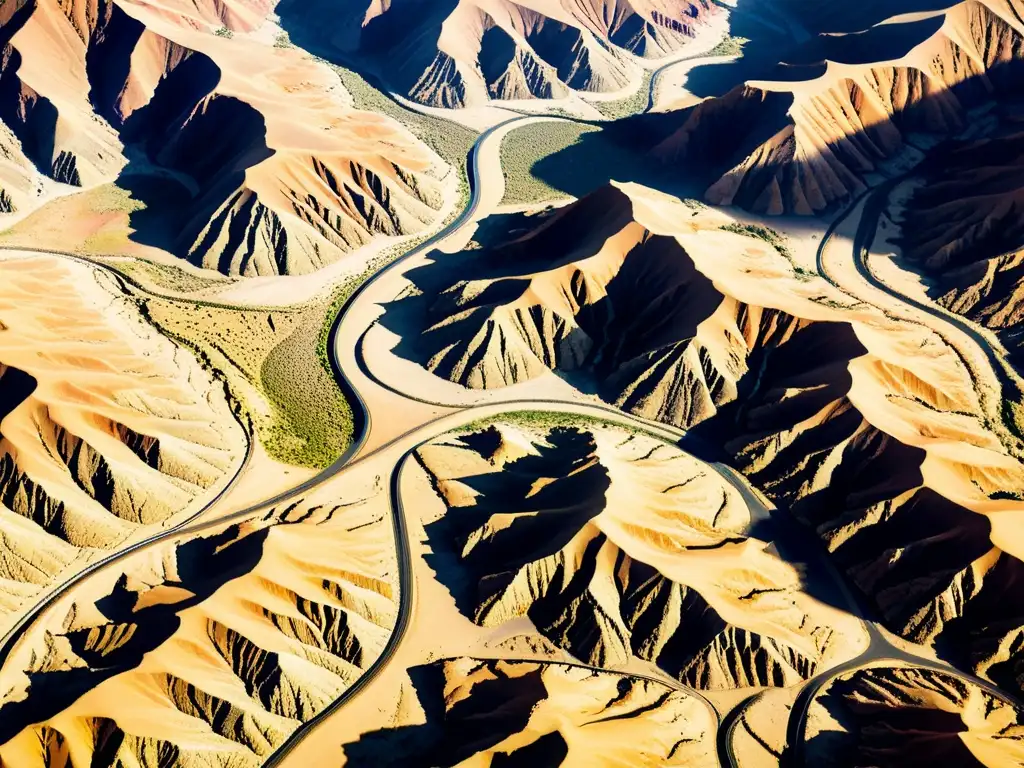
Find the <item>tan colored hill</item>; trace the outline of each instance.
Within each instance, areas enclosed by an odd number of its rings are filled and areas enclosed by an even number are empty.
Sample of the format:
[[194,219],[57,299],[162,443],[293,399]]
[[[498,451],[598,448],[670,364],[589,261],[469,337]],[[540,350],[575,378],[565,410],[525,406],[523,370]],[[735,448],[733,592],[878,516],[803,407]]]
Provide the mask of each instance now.
[[998,332],[1007,349],[1020,355],[1024,350],[1024,234],[1019,213],[1024,202],[1024,134],[1016,133],[960,144],[932,160],[916,180],[920,184],[898,216],[901,230],[898,242],[903,256],[930,280],[929,293],[944,306]]
[[557,2],[553,0],[460,0],[453,2],[424,4],[411,0],[383,3],[360,0],[343,9],[341,22],[327,31],[315,28],[323,19],[338,13],[333,4],[318,0],[312,4],[283,2],[279,12],[296,39],[309,37],[346,57],[356,56],[366,66],[377,70],[390,87],[421,103],[439,107],[459,107],[482,104],[490,100],[562,98],[573,92],[614,92],[630,86],[639,87],[642,74],[635,57],[658,59],[682,49],[709,15],[717,10],[709,0],[666,2],[662,0],[584,0],[580,2]]
[[289,503],[243,523],[209,530],[133,556],[112,572],[95,575],[24,641],[31,646],[18,657],[24,667],[7,664],[3,670],[4,694],[0,702],[0,761],[11,768],[50,768],[101,764],[260,767],[299,725],[311,719],[352,684],[379,655],[393,627],[396,615],[392,530],[384,496],[348,485],[344,499],[326,493]]
[[[0,17],[0,42],[7,52],[0,64],[0,119],[11,129],[25,155],[47,176],[67,184],[87,186],[118,179],[152,210],[131,216],[136,241],[171,251],[197,264],[233,275],[301,274],[316,270],[378,236],[420,232],[436,220],[455,176],[434,153],[389,118],[356,110],[334,74],[299,50],[274,47],[245,34],[263,21],[272,4],[262,0],[152,3],[145,0],[42,0]],[[7,193],[16,202],[27,194],[17,187]]]
[[695,696],[660,683],[568,665],[460,658],[446,660],[414,671],[424,682],[417,692],[422,711],[430,714],[423,725],[407,725],[393,732],[381,731],[344,746],[349,765],[402,766],[410,765],[491,766],[531,764],[541,765],[662,766],[716,766],[713,716],[709,708]]
[[598,425],[541,430],[537,435],[502,424],[439,439],[419,449],[417,455],[448,511],[425,527],[433,553],[430,561],[462,612],[484,627],[493,629],[527,618],[545,638],[574,657],[594,666],[623,668],[643,659],[688,686],[711,690],[790,685],[810,676],[831,659],[850,654],[858,635],[856,623],[802,595],[798,571],[768,551],[770,545],[747,534],[754,522],[739,493],[709,467],[657,439]]
[[138,307],[104,272],[53,256],[0,259],[0,520],[0,610],[7,621],[30,604],[39,593],[130,538],[158,529],[162,523],[195,514],[231,479],[245,452],[245,436],[232,414],[224,389],[188,352],[157,332],[142,316]]
[[795,272],[790,261],[762,240],[721,229],[724,219],[633,185],[620,185],[597,193],[545,217],[527,233],[409,275],[427,294],[392,304],[393,329],[404,334],[396,350],[445,378],[476,388],[501,388],[550,368],[626,411],[687,427],[734,458],[742,472],[773,499],[812,525],[856,588],[875,606],[890,629],[1014,687],[1020,662],[1017,627],[1024,611],[1015,591],[1021,577],[1021,539],[1015,522],[1024,494],[1024,471],[990,430],[970,376],[956,352],[924,325],[901,320],[895,306],[876,308],[852,301],[809,273]]
[[[1017,92],[1024,39],[1024,5],[1018,0],[964,0],[925,18],[903,14],[900,7],[876,4],[841,4],[849,11],[813,12],[819,33],[798,47],[790,48],[778,67],[768,67],[727,94],[654,120],[665,127],[653,153],[665,162],[677,162],[690,173],[697,164],[713,179],[704,196],[712,205],[738,205],[759,213],[812,215],[851,199],[866,188],[864,178],[903,150],[915,132],[946,135],[968,127],[968,111],[991,97],[1012,99]],[[860,13],[869,21],[860,26],[851,21]]]
[[1020,765],[1024,758],[1024,727],[1020,710],[954,675],[922,668],[874,666],[843,675],[824,688],[811,706],[806,737],[806,765],[828,766],[869,765],[885,768],[909,765],[951,765],[971,767]]

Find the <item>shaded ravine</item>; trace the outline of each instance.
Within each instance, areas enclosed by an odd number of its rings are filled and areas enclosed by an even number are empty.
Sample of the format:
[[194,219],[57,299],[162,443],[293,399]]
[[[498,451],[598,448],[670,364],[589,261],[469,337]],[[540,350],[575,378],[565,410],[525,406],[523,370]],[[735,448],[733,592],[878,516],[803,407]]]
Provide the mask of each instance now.
[[[853,262],[858,274],[867,284],[900,302],[928,315],[966,335],[982,353],[987,361],[997,387],[993,403],[984,394],[987,390],[980,381],[975,368],[956,344],[940,331],[917,320],[905,319],[901,321],[923,326],[937,333],[958,358],[972,379],[972,383],[991,423],[1000,425],[1017,443],[1006,444],[1006,434],[996,434],[1011,456],[1019,457],[1024,454],[1024,435],[1017,434],[1004,418],[999,404],[1006,399],[1004,394],[1007,390],[1020,392],[1021,387],[1018,377],[1012,372],[1004,356],[992,346],[991,340],[971,321],[936,305],[923,302],[898,290],[876,276],[870,266],[870,253],[877,235],[878,222],[888,203],[890,194],[899,185],[915,174],[913,170],[888,180],[879,185],[860,194],[842,211],[825,232],[817,249],[816,264],[819,274],[837,289],[859,301],[864,301],[844,287],[839,277],[830,271],[826,255],[827,248],[839,227],[864,203],[852,245]],[[1017,252],[1012,251],[999,255],[1004,256]]]

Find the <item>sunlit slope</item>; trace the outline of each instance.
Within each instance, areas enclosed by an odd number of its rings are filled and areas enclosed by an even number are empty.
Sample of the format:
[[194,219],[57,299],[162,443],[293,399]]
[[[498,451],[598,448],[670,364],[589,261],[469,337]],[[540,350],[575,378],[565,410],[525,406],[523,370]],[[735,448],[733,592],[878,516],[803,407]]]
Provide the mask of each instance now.
[[847,653],[857,638],[856,623],[803,594],[797,570],[769,552],[770,544],[747,532],[754,523],[740,495],[713,470],[659,440],[602,426],[560,427],[534,433],[501,424],[439,439],[418,450],[418,458],[447,507],[447,514],[426,526],[438,578],[449,588],[459,608],[481,626],[495,628],[526,617],[547,640],[589,664],[620,669],[642,659],[689,686],[713,690],[792,684],[813,675],[823,663]]
[[[117,179],[150,209],[131,218],[136,241],[176,253],[199,265],[239,275],[300,274],[318,269],[378,236],[419,232],[435,221],[455,180],[447,165],[403,128],[384,116],[356,111],[334,73],[298,49],[275,47],[248,34],[263,21],[272,4],[258,0],[217,3],[77,0],[66,4],[43,0],[8,8],[0,20],[0,42],[6,52],[0,67],[0,118],[11,131],[11,176],[29,159],[44,177],[75,186],[88,186]],[[30,191],[15,182],[8,194],[13,204],[31,208]]]
[[296,38],[313,37],[346,58],[356,57],[364,66],[378,71],[390,87],[421,103],[438,107],[464,107],[502,100],[563,98],[575,92],[602,93],[640,87],[643,71],[637,58],[661,58],[683,48],[716,9],[709,0],[687,0],[669,3],[652,0],[585,0],[581,2],[554,2],[550,0],[468,0],[425,4],[409,0],[385,3],[356,2],[343,9],[340,23],[326,31],[317,26],[338,13],[334,5],[318,0],[311,4],[285,1],[280,9],[285,27],[294,30]]
[[[417,285],[430,288],[425,298],[402,299],[405,335],[396,350],[438,374],[472,388],[501,388],[550,369],[629,412],[695,429],[701,439],[724,450],[756,485],[814,527],[854,585],[876,605],[888,626],[911,640],[934,645],[966,668],[983,669],[1012,686],[1018,662],[1017,617],[1024,615],[1016,595],[1022,552],[1018,527],[1024,472],[993,431],[974,386],[992,386],[925,324],[909,321],[896,304],[876,307],[852,300],[805,270],[800,272],[767,242],[721,228],[725,219],[629,184],[601,191],[544,218],[527,233],[409,275]],[[422,317],[419,334],[411,333],[415,316]]]
[[393,542],[386,498],[376,489],[349,482],[344,499],[325,492],[284,505],[248,521],[172,541],[128,559],[111,572],[92,577],[26,638],[27,647],[4,671],[4,696],[0,703],[0,760],[13,768],[117,764],[144,766],[260,766],[301,723],[310,720],[357,680],[380,653],[394,626],[397,608]]
[[39,591],[79,569],[90,559],[169,520],[197,512],[232,478],[245,453],[245,436],[233,416],[223,386],[188,352],[157,332],[105,272],[54,257],[0,259],[0,518],[0,604],[5,614],[26,606]]

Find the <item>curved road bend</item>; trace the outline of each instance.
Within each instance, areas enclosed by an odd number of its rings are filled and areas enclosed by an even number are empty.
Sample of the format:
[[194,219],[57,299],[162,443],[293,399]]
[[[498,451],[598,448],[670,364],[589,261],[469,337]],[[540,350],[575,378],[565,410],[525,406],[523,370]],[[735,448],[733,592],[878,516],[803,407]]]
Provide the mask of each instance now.
[[[245,442],[245,450],[241,461],[232,475],[212,498],[198,510],[172,527],[144,539],[123,549],[118,550],[88,565],[59,584],[54,586],[32,606],[28,608],[0,639],[0,671],[26,629],[44,611],[84,579],[120,559],[142,548],[153,539],[170,536],[186,528],[223,500],[234,487],[249,464],[253,453],[252,439],[243,424],[239,423]],[[36,248],[0,247],[0,252],[27,252],[62,257],[101,269],[112,275],[123,293],[127,293],[126,282],[154,297],[172,299],[176,298],[147,291],[109,266],[91,261],[74,254]]]
[[[992,346],[989,336],[970,321],[937,305],[923,302],[899,291],[876,276],[870,266],[870,252],[876,238],[879,219],[887,206],[889,197],[894,188],[913,175],[912,171],[889,180],[875,188],[865,191],[855,198],[826,231],[818,247],[816,259],[819,273],[835,287],[856,299],[861,300],[844,288],[838,278],[830,273],[825,256],[825,251],[838,228],[855,213],[859,205],[864,202],[853,243],[853,262],[860,277],[871,286],[902,303],[957,329],[970,339],[986,358],[998,385],[997,403],[1003,399],[1002,391],[1020,390],[1020,384],[1011,372],[1003,354]],[[938,330],[928,327],[939,334],[961,361],[971,377],[979,399],[983,399],[984,388],[977,379],[976,371],[956,345]],[[1007,425],[997,405],[990,417],[1019,439]],[[1018,451],[1010,451],[1013,456]]]
[[[402,475],[412,455],[418,448],[436,437],[438,433],[433,431],[403,453],[396,463],[391,475],[389,491],[396,548],[399,565],[399,591],[400,599],[396,624],[382,652],[364,673],[359,676],[355,683],[313,718],[300,725],[281,746],[276,749],[263,764],[263,768],[277,768],[309,733],[324,723],[368,686],[391,661],[404,639],[409,628],[414,598],[414,579],[405,510],[401,493]],[[686,693],[701,701],[711,714],[716,724],[720,724],[720,717],[715,707],[699,692],[670,679],[598,668],[574,661],[569,665],[607,673],[633,677],[657,683]],[[491,407],[465,409],[454,417],[442,417],[448,419],[457,418],[465,424],[478,420],[477,411]],[[564,412],[585,412],[588,407],[559,403],[565,407]],[[629,417],[618,413],[622,426],[631,426]]]

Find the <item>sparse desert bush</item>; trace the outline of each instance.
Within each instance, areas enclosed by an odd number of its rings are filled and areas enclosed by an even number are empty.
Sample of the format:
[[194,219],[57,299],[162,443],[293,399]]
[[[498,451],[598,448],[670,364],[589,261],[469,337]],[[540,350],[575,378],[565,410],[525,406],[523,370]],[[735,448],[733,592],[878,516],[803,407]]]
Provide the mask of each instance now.
[[535,203],[568,198],[567,193],[553,187],[534,173],[536,163],[546,157],[560,152],[580,142],[582,135],[601,130],[597,127],[577,123],[544,121],[528,124],[510,131],[504,138],[501,148],[501,163],[505,178],[505,191],[502,204],[514,205]]
[[511,411],[469,423],[456,431],[466,433],[479,431],[496,424],[504,424],[519,428],[546,431],[558,428],[588,428],[601,427],[612,428],[636,434],[643,432],[643,430],[607,419],[574,413],[533,410]]
[[751,224],[741,224],[737,222],[722,226],[723,230],[746,236],[753,237],[763,240],[773,247],[786,258],[792,260],[792,253],[788,247],[786,236],[769,227]]
[[148,297],[144,302],[149,319],[165,333],[190,347],[225,383],[242,417],[247,421],[271,457],[292,465],[322,469],[337,459],[352,442],[354,430],[352,409],[335,382],[329,365],[321,355],[319,349],[325,315],[330,315],[330,301],[322,300],[302,307],[283,309],[234,308],[214,304]]
[[741,37],[736,37],[729,35],[725,35],[727,36],[708,52],[708,56],[737,56],[742,55],[744,45],[749,42],[749,39]]
[[628,96],[621,99],[610,101],[595,101],[591,104],[607,119],[614,120],[640,113],[646,110],[650,102],[650,84],[653,72],[649,70],[645,70],[640,84],[635,92]]
[[220,27],[213,32],[216,36],[229,39],[233,37],[233,33],[230,29],[225,26]]

